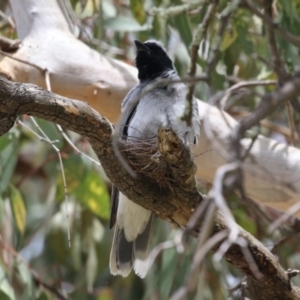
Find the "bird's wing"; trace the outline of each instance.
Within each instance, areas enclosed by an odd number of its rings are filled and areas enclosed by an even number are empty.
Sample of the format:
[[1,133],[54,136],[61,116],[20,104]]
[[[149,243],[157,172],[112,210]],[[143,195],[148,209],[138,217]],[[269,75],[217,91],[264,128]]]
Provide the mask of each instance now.
[[126,121],[125,119],[125,123],[121,129],[121,133],[122,139],[127,139],[128,135],[128,130],[130,126],[130,123],[133,118],[135,114],[137,109],[138,103],[136,103],[132,108],[131,106],[131,110],[128,115]]
[[[134,116],[139,100],[139,95],[140,91],[139,86],[137,86],[129,91],[129,92],[125,97],[122,103],[122,110],[123,114],[122,115],[121,120],[118,126],[122,139],[126,139],[128,135],[128,127],[130,124],[130,122]],[[116,222],[119,203],[119,190],[113,184],[112,188],[111,199],[112,203],[111,208],[110,224],[110,228],[111,230],[114,226]]]
[[[128,128],[136,110],[136,108],[139,102],[142,89],[142,85],[138,85],[129,91],[129,92],[124,99],[122,103],[122,109],[121,107],[122,114],[121,119],[118,125],[119,131],[122,137],[123,137],[123,131],[128,132]],[[125,131],[125,126],[127,126],[127,128]]]
[[115,185],[112,186],[111,199],[112,203],[111,207],[110,224],[110,228],[111,230],[114,226],[116,222],[117,217],[117,213],[119,201],[119,191]]

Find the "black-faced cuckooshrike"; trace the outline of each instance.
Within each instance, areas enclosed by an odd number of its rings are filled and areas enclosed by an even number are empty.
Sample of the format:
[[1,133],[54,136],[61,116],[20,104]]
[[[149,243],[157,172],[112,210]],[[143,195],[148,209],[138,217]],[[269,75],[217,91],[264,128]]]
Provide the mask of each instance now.
[[[138,72],[139,84],[130,91],[124,99],[122,103],[122,116],[119,126],[122,139],[132,142],[155,137],[159,127],[170,129],[174,132],[188,144],[194,144],[200,129],[197,100],[193,98],[193,107],[192,126],[190,127],[180,118],[183,116],[186,104],[186,85],[177,81],[180,79],[174,66],[161,43],[154,40],[149,40],[144,43],[136,40],[135,42],[137,50],[136,65]],[[115,229],[110,258],[110,270],[113,275],[118,275],[127,276],[133,267],[136,274],[143,278],[145,277],[148,270],[148,262],[153,225],[155,215],[150,211],[134,203],[113,187],[112,200],[111,228],[115,225]],[[145,88],[152,84],[156,87],[145,92]],[[165,79],[170,79],[170,82],[166,83]],[[164,82],[159,83],[163,78]],[[178,82],[171,82],[175,80]]]

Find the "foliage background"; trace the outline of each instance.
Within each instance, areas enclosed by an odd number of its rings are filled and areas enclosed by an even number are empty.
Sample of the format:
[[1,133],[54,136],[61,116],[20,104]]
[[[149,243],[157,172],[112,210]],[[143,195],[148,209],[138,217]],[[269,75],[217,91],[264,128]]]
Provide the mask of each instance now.
[[[33,271],[37,273],[40,280],[58,290],[62,290],[75,300],[92,299],[102,300],[119,299],[166,299],[184,283],[195,248],[195,242],[191,240],[189,248],[181,255],[174,248],[166,250],[159,254],[145,281],[132,274],[126,279],[111,276],[108,268],[109,252],[113,233],[107,229],[110,208],[109,195],[110,185],[99,166],[75,152],[63,138],[55,125],[41,120],[37,120],[40,127],[61,151],[69,195],[68,206],[69,220],[65,208],[63,179],[57,154],[51,145],[38,138],[31,130],[39,131],[27,115],[20,119],[28,128],[18,123],[8,134],[0,138],[0,220],[1,224],[0,299],[37,299],[41,300],[56,299],[50,290],[37,283]],[[133,39],[145,40],[152,38],[161,40],[166,46],[181,76],[187,75],[190,61],[189,50],[195,30],[202,21],[207,9],[207,4],[187,13],[167,18],[150,15],[152,7],[166,8],[182,4],[180,0],[169,1],[133,0],[129,1],[109,0],[71,0],[69,12],[75,25],[75,35],[91,47],[107,55],[133,64],[135,55]],[[260,19],[245,9],[237,9],[231,19],[222,41],[216,67],[212,73],[212,84],[215,90],[222,90],[241,80],[276,79],[270,64],[270,58],[264,25]],[[237,222],[271,249],[287,232],[291,237],[276,250],[281,264],[286,268],[300,268],[299,250],[297,246],[297,235],[287,225],[271,235],[267,234],[265,228],[279,214],[269,209],[258,208],[254,210],[241,204],[240,200],[232,196],[228,200]],[[242,274],[222,260],[221,265],[213,265],[210,254],[204,262],[197,290],[190,299],[239,299],[239,295],[228,291],[242,280]],[[245,90],[229,100],[226,110],[238,119],[254,109],[261,100],[261,96],[275,87],[254,87],[250,93]],[[222,11],[226,8],[228,1],[220,0],[199,50],[197,64],[197,75],[206,70],[208,58],[214,45]],[[279,0],[276,4],[276,19],[282,27],[300,36],[300,2],[296,0],[287,1]],[[292,143],[289,135],[287,114],[284,107],[270,116],[267,123],[259,128],[260,132],[287,144]],[[291,72],[299,62],[299,49],[278,37],[279,48]],[[153,245],[173,238],[177,231],[166,223],[157,219],[153,241]],[[81,151],[95,158],[87,141],[72,132],[68,132],[69,137]],[[0,34],[13,39],[18,35],[5,17],[0,18]],[[196,95],[205,101],[210,93],[204,82],[196,86]],[[0,8],[7,16],[11,13],[8,2],[0,1]],[[69,222],[72,247],[68,247],[67,230]],[[199,182],[199,187],[204,193],[208,187],[205,182]],[[300,128],[299,116],[294,115],[295,125]],[[300,284],[299,279],[295,279],[296,284]]]

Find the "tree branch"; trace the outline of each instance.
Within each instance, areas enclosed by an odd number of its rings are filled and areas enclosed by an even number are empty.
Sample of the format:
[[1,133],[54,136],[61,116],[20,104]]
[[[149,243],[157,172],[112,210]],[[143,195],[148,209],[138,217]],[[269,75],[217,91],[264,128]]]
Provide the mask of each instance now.
[[[71,34],[67,23],[62,25],[64,16],[55,0],[40,1],[26,0],[11,0],[13,10],[17,24],[19,36],[22,40],[22,47],[9,57],[2,57],[0,64],[0,73],[17,82],[30,82],[46,88],[46,73],[50,82],[52,91],[66,97],[85,101],[115,123],[119,117],[121,101],[130,88],[137,84],[136,69],[129,65],[113,59],[107,58],[88,47]],[[262,136],[258,136],[248,156],[252,159],[245,160],[245,191],[248,197],[259,203],[285,212],[298,201],[300,189],[300,163],[298,159],[300,150],[282,144]],[[201,134],[197,145],[193,148],[197,165],[202,166],[197,169],[197,178],[212,183],[217,169],[227,161],[219,150],[228,149],[228,137],[231,133],[231,129],[238,123],[226,113],[208,105],[202,101],[198,101],[199,111],[199,118],[201,122]],[[199,79],[207,81],[207,76],[192,77],[190,83],[196,83]],[[246,150],[249,146],[250,141],[246,138],[241,141]],[[293,102],[294,108],[297,104],[300,112],[299,102]],[[286,187],[287,178],[292,189]],[[206,127],[212,132],[212,136],[208,135]],[[207,2],[198,0],[196,5]],[[49,10],[55,18],[49,17]],[[35,51],[37,44],[40,51]],[[282,173],[283,164],[286,172]],[[27,63],[21,62],[15,59],[19,59]]]
[[[134,202],[157,213],[160,217],[181,227],[185,227],[193,212],[202,199],[196,188],[195,181],[188,178],[182,186],[175,181],[170,188],[162,188],[152,179],[139,175],[135,178],[129,177],[116,157],[112,147],[112,140],[113,128],[106,118],[100,115],[86,104],[80,101],[68,99],[51,93],[31,84],[12,83],[0,77],[0,112],[7,116],[11,115],[30,114],[56,123],[87,137],[101,162],[106,174],[119,189]],[[242,247],[235,244],[231,245],[225,255],[226,260],[245,273],[250,280],[255,281],[261,296],[255,299],[300,299],[300,290],[291,284],[289,276],[280,266],[273,255],[257,240],[243,229],[239,227],[241,237],[248,242],[247,248],[263,277],[258,283],[248,260],[244,256]],[[295,78],[280,89],[277,96],[273,95],[270,101],[282,101],[286,93],[294,96],[300,92],[300,78]],[[217,211],[213,227],[213,234],[224,231],[229,231],[226,221],[222,214]],[[180,143],[177,143],[180,157],[176,162],[180,164],[179,169],[191,158],[191,154],[181,149]],[[195,168],[189,163],[190,174],[194,174]],[[168,160],[169,151],[160,153]],[[193,232],[193,235],[197,235],[200,229],[198,225]],[[170,140],[173,141],[175,137],[171,136]],[[161,138],[166,143],[166,138]],[[172,145],[167,146],[172,150]],[[163,133],[168,135],[168,131]]]

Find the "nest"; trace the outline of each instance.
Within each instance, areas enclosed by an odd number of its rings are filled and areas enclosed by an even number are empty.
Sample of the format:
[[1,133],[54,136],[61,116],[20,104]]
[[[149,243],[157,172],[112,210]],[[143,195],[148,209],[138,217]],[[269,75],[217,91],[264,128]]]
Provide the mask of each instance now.
[[129,141],[121,141],[121,145],[120,150],[123,155],[130,166],[135,173],[145,175],[143,176],[149,177],[155,181],[159,184],[161,188],[170,188],[174,180],[172,176],[171,168],[160,154],[157,149],[157,137],[154,138],[141,140]]

